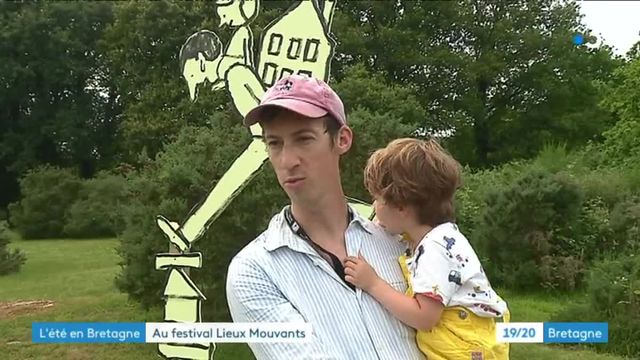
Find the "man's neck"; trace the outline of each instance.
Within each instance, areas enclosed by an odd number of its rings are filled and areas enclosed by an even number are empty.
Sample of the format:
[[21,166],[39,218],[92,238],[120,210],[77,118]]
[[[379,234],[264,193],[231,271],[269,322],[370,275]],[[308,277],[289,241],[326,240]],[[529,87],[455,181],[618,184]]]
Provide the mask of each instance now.
[[333,197],[325,197],[320,203],[308,204],[292,203],[292,214],[296,220],[309,236],[315,241],[319,241],[323,242],[322,239],[327,237],[342,241],[342,237],[348,225],[347,221],[348,207],[345,197],[337,195]]

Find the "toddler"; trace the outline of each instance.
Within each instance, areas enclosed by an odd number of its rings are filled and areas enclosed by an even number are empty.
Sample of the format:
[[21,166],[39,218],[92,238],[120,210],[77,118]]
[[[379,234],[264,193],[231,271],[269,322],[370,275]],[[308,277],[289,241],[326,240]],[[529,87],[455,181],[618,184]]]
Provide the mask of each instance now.
[[365,186],[374,199],[374,208],[379,224],[392,233],[403,234],[409,245],[407,255],[400,257],[400,264],[408,284],[407,294],[400,293],[381,279],[362,257],[348,257],[345,263],[346,279],[375,298],[397,318],[417,330],[417,344],[429,360],[465,360],[508,359],[509,344],[496,342],[495,322],[499,320],[509,321],[508,306],[493,289],[472,246],[454,222],[454,195],[461,182],[460,164],[434,140],[425,141],[411,138],[395,140],[371,155],[365,168]]

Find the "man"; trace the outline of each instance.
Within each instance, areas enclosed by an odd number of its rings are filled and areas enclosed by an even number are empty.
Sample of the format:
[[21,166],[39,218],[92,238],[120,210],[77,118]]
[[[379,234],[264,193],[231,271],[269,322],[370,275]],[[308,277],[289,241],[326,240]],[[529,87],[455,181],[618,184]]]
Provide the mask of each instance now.
[[406,291],[406,286],[397,260],[405,248],[399,240],[391,237],[379,227],[356,213],[347,203],[341,186],[339,160],[351,147],[353,135],[347,124],[342,102],[336,93],[321,80],[293,74],[278,81],[264,96],[260,104],[245,116],[245,127],[260,122],[269,157],[280,184],[292,203],[272,218],[267,229],[237,254],[229,266],[226,291],[232,317],[235,322],[309,322],[313,330],[312,341],[301,343],[257,343],[249,344],[257,359],[423,359],[415,343],[415,333],[396,319],[371,297],[344,280],[343,263],[346,257],[361,254],[383,279],[400,291]]

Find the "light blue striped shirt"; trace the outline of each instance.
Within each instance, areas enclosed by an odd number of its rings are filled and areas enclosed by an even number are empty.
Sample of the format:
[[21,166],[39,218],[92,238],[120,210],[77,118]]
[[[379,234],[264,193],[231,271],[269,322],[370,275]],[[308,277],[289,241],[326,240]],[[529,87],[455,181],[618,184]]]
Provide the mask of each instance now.
[[[307,322],[311,324],[314,337],[309,343],[253,343],[249,345],[258,360],[273,359],[329,359],[404,360],[425,359],[416,346],[415,331],[397,320],[374,299],[359,289],[351,290],[335,272],[329,263],[325,260],[304,240],[292,233],[281,211],[272,218],[267,230],[249,244],[236,255],[229,266],[226,288],[228,304],[234,322]],[[345,233],[347,255],[356,256],[360,252],[382,278],[398,290],[404,292],[406,285],[397,259],[406,248],[399,240],[390,236],[374,223],[363,218],[354,211],[354,216]]]

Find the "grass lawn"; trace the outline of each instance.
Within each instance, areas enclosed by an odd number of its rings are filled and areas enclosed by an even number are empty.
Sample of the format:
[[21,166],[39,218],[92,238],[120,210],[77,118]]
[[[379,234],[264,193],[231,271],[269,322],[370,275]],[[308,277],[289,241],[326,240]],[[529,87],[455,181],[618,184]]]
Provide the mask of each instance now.
[[[0,359],[68,359],[72,360],[89,359],[134,359],[139,360],[158,359],[156,344],[31,344],[31,323],[35,321],[138,322],[162,322],[162,308],[146,312],[127,300],[126,295],[119,293],[112,282],[118,270],[118,257],[115,251],[117,240],[60,240],[14,241],[10,246],[20,248],[27,253],[27,262],[20,273],[0,277],[0,303],[23,300],[50,300],[54,305],[40,310],[33,310],[10,314],[0,314]],[[547,320],[552,313],[570,302],[572,298],[551,298],[540,296],[525,296],[514,294],[505,294],[512,311],[512,321],[541,322]],[[555,347],[539,344],[513,344],[511,359],[534,360],[538,359],[581,360],[620,360],[624,358],[609,355],[599,354],[586,350]],[[247,346],[242,344],[218,344],[214,358],[240,360],[253,358]]]

